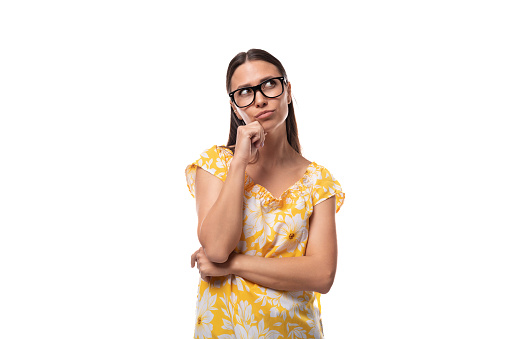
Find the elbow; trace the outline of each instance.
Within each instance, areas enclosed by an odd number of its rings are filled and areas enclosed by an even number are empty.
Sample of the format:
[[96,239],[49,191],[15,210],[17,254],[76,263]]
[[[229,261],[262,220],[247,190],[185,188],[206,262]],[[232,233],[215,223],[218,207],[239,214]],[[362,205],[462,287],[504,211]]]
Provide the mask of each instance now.
[[205,254],[210,261],[216,263],[223,263],[227,261],[229,257],[230,253],[221,248],[221,246],[217,244],[211,244],[205,241],[202,240],[204,239],[199,238],[200,244],[201,244]]
[[316,291],[317,292],[321,294],[327,294],[330,290],[333,284],[335,276],[335,271],[329,271],[322,275],[321,275],[320,279],[319,284]]
[[321,286],[316,292],[320,293],[321,294],[327,294],[330,290],[330,289],[332,286],[332,284],[325,286]]
[[226,244],[221,243],[217,238],[206,237],[201,231],[198,236],[199,241],[203,249],[205,254],[210,261],[216,263],[223,263],[227,261],[233,249],[229,252],[225,245]]
[[220,249],[209,248],[203,247],[205,254],[210,261],[216,263],[223,263],[227,261],[229,257],[230,253],[225,253],[227,252]]

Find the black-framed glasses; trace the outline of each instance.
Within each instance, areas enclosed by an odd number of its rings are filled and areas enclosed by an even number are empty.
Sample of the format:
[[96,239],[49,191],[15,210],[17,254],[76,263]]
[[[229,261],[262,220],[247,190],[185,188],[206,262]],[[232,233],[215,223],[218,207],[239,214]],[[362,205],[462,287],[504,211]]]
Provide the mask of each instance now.
[[241,88],[236,90],[229,93],[231,99],[237,107],[242,108],[246,107],[250,105],[254,102],[256,93],[259,90],[265,97],[270,98],[275,98],[281,95],[284,91],[284,84],[286,84],[286,81],[284,77],[274,77],[264,81],[258,85],[254,86]]

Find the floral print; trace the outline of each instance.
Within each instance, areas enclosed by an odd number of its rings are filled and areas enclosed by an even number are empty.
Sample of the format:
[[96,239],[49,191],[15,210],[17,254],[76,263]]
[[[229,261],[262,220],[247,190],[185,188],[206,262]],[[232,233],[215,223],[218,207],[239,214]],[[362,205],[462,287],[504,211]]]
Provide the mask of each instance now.
[[211,338],[212,334],[213,326],[212,321],[214,317],[212,311],[218,309],[213,307],[215,303],[217,295],[211,296],[208,288],[206,288],[201,297],[197,301],[197,310],[195,332],[195,337],[201,339],[207,338]]
[[276,247],[276,253],[293,252],[298,248],[300,252],[304,250],[304,244],[307,243],[307,239],[308,233],[305,220],[303,220],[300,214],[296,214],[298,215],[292,216],[286,215],[284,221],[277,224],[277,234],[275,239]]
[[[209,338],[231,339],[248,338],[276,339],[281,338],[323,338],[319,301],[320,294],[312,291],[280,291],[264,287],[234,275],[221,277],[212,277],[208,283],[200,278],[197,297],[196,318],[194,338],[204,339]],[[257,184],[246,174],[244,181],[244,209],[243,232],[235,251],[247,255],[270,257],[295,257],[305,255],[309,230],[309,219],[315,205],[335,195],[337,213],[344,202],[344,195],[339,184],[325,167],[312,162],[300,180],[290,187],[278,197],[273,197],[271,193],[262,186]],[[233,155],[230,149],[218,146],[213,146],[203,152],[197,160],[185,168],[188,189],[194,198],[194,188],[197,166],[203,169],[225,182]]]

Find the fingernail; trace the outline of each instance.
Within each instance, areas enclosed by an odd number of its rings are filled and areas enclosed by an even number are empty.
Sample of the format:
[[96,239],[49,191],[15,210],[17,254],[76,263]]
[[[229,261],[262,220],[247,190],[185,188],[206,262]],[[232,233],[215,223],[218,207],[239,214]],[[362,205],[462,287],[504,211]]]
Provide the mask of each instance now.
[[261,147],[265,146],[264,145],[264,142],[262,142]]

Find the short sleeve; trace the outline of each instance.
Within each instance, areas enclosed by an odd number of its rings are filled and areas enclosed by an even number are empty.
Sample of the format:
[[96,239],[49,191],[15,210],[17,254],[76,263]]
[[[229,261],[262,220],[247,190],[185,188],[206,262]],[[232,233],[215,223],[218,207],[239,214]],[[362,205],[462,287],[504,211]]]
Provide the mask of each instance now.
[[206,171],[212,174],[224,182],[226,179],[228,168],[228,164],[226,151],[219,147],[215,145],[210,148],[204,151],[197,160],[187,166],[185,170],[187,185],[190,192],[193,197],[195,197],[195,182],[197,167],[200,167]]
[[344,201],[345,194],[342,191],[340,184],[326,168],[322,167],[317,176],[316,181],[313,187],[312,198],[313,206],[335,195],[336,197],[336,213],[339,211]]

